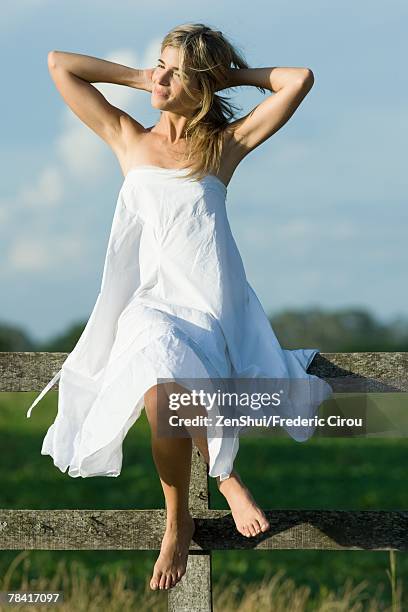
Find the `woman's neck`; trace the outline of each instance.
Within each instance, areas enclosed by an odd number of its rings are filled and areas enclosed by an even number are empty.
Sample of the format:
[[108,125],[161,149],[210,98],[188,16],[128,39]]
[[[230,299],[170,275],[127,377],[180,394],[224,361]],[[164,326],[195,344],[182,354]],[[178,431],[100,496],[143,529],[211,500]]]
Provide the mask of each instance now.
[[163,137],[170,145],[176,145],[182,141],[185,142],[185,128],[188,120],[187,117],[167,111],[163,111],[158,122],[151,131]]

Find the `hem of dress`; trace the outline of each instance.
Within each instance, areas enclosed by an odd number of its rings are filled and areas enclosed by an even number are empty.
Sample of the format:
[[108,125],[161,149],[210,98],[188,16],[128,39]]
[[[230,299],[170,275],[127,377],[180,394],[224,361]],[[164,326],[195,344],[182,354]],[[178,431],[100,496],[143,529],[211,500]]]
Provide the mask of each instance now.
[[106,472],[88,473],[85,475],[81,473],[79,469],[68,469],[71,467],[68,465],[64,466],[60,464],[54,460],[54,455],[50,452],[45,452],[41,451],[40,455],[46,456],[50,456],[53,460],[53,465],[57,468],[63,473],[67,473],[70,477],[74,478],[83,477],[81,478],[96,477],[117,477],[121,475],[121,470],[111,470]]
[[[139,397],[133,397],[130,403],[132,407],[123,411],[122,424],[116,428],[112,438],[106,438],[103,443],[97,442],[95,446],[80,452],[74,445],[69,463],[61,461],[61,456],[57,458],[58,452],[55,446],[58,442],[57,436],[63,435],[64,426],[61,424],[61,431],[56,434],[56,429],[49,433],[49,439],[45,440],[40,454],[52,457],[54,465],[63,472],[74,478],[80,477],[84,478],[100,476],[117,477],[121,474],[122,466],[122,450],[123,442],[130,428],[142,414],[144,394],[152,385],[157,384],[158,378],[166,378],[162,376],[156,377],[157,369],[153,359],[142,348],[131,359],[127,366],[109,382],[95,401],[101,398],[112,386],[116,385],[126,372],[130,379],[132,368],[138,368],[143,374],[142,379],[144,383]],[[164,337],[169,337],[176,342],[182,342],[188,352],[185,357],[187,364],[191,365],[192,353],[197,362],[191,366],[196,369],[200,379],[204,373],[206,378],[219,378],[220,374],[199,346],[187,335],[181,329],[177,328],[169,333],[168,329]],[[112,452],[105,461],[105,465],[113,462],[116,457],[117,469],[112,468],[105,470],[92,471],[92,465],[85,469],[84,464],[92,463],[92,457],[105,449]],[[188,379],[192,376],[187,376],[168,371],[167,378],[182,379]],[[75,378],[71,371],[65,381],[69,384],[74,384]],[[84,427],[83,422],[77,433],[79,444]],[[214,466],[220,454],[216,453],[211,458]],[[59,417],[61,421],[67,417],[62,412]],[[160,343],[162,335],[154,339]],[[223,472],[223,480],[230,475]],[[117,445],[114,440],[121,440]],[[58,418],[58,414],[51,428]],[[131,421],[130,427],[126,425]],[[120,465],[118,458],[120,452]],[[150,343],[147,348],[151,347]]]

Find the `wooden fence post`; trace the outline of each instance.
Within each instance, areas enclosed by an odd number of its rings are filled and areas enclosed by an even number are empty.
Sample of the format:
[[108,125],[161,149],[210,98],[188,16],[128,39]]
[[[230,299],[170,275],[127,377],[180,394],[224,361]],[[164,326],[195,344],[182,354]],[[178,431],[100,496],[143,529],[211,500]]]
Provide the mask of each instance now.
[[[186,573],[177,585],[168,591],[168,612],[212,612],[212,587],[211,564],[211,550],[206,550],[190,551],[188,558]],[[189,495],[189,502],[190,510],[193,515],[197,511],[209,509],[208,471],[208,467],[197,447],[193,444],[190,488]]]

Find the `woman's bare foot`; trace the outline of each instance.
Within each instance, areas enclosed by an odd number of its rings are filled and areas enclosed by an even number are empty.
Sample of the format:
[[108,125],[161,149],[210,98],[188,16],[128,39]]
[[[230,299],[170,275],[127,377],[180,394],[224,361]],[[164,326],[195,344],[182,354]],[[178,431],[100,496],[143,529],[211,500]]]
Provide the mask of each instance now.
[[159,556],[154,566],[153,573],[150,583],[151,589],[168,589],[174,586],[181,578],[185,574],[189,547],[195,528],[194,520],[189,513],[172,520],[167,520],[166,530],[163,537]]
[[230,508],[238,531],[243,535],[247,537],[255,536],[262,532],[266,531],[271,527],[263,511],[256,503],[247,487],[242,482],[237,472],[233,470],[229,478],[220,482],[218,477],[217,480],[218,488],[226,499]]

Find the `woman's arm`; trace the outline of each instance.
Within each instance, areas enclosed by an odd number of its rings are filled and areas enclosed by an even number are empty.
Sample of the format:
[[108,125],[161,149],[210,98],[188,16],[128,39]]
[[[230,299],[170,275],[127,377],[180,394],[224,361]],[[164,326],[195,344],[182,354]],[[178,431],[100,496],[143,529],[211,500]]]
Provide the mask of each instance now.
[[57,51],[51,51],[49,55],[49,62],[66,70],[89,83],[98,82],[114,83],[148,91],[151,91],[151,82],[147,79],[145,70],[130,67],[91,56],[74,53]]
[[226,84],[222,88],[224,89],[239,86],[255,86],[263,90],[267,89],[274,92],[278,92],[281,88],[294,82],[295,81],[304,77],[311,71],[307,68],[285,67],[274,67],[270,68],[259,68],[239,69],[229,68]]
[[275,133],[288,121],[312,87],[314,82],[314,76],[310,68],[282,67],[269,68],[229,69],[226,83],[223,88],[227,88],[245,85],[255,86],[261,89],[267,89],[274,93],[254,108],[245,116],[229,124],[228,130],[231,134],[235,143],[238,158],[241,159],[251,151]]
[[124,111],[110,104],[98,89],[90,83],[95,82],[106,82],[129,86],[151,92],[151,82],[149,70],[137,69],[90,56],[53,50],[48,55],[48,68],[58,90],[66,103],[81,120],[111,146],[115,152],[125,154],[128,131],[140,133],[144,131],[144,127]]

